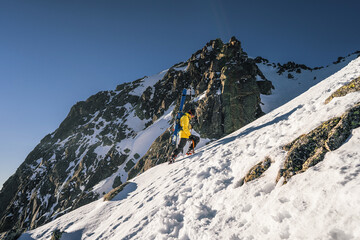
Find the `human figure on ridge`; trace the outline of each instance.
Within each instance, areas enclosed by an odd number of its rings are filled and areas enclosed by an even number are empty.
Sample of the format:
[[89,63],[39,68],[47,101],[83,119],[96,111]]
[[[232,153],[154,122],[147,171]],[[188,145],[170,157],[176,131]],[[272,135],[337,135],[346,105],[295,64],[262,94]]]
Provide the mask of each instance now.
[[170,163],[174,162],[175,159],[179,153],[183,151],[184,146],[186,145],[187,141],[191,142],[188,152],[185,154],[190,155],[194,153],[194,149],[199,142],[200,138],[196,136],[191,134],[191,130],[190,119],[191,119],[196,116],[195,115],[195,109],[192,108],[180,118],[180,123],[181,129],[179,133],[180,137],[180,141],[178,146],[174,151],[170,160]]

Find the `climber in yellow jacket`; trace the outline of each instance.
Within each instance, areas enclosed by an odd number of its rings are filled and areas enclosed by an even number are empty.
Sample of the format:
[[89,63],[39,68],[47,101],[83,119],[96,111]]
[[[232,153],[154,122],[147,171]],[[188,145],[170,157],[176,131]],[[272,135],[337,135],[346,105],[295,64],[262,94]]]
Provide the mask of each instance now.
[[172,155],[172,161],[176,158],[179,153],[183,151],[184,146],[186,145],[187,141],[190,141],[190,146],[188,152],[185,154],[190,155],[194,153],[194,149],[200,140],[200,138],[196,136],[191,134],[191,130],[190,119],[192,119],[195,115],[195,109],[190,109],[188,112],[183,115],[180,119],[180,123],[181,129],[179,133],[180,137],[180,141],[178,146],[174,151]]

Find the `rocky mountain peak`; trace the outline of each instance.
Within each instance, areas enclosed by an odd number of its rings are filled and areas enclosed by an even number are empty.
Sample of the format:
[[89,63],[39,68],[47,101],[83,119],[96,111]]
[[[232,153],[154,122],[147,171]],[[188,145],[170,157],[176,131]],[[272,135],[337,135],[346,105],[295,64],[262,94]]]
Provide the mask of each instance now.
[[[201,49],[191,56],[187,63],[186,71],[178,71],[174,68],[169,71],[167,76],[171,82],[176,77],[176,83],[180,82],[185,83],[186,88],[192,88],[195,94],[194,98],[189,97],[186,102],[185,107],[186,111],[190,106],[195,107],[197,115],[197,119],[192,123],[195,130],[204,138],[213,139],[217,139],[238,129],[259,117],[263,114],[260,105],[260,94],[271,94],[272,84],[265,77],[257,66],[254,60],[248,58],[246,53],[242,50],[240,41],[233,37],[228,44],[224,44],[219,38],[208,43]],[[153,166],[165,162],[174,149],[172,145],[169,146],[170,132],[166,131],[157,138],[151,146],[149,151],[141,158],[129,173],[129,179]]]

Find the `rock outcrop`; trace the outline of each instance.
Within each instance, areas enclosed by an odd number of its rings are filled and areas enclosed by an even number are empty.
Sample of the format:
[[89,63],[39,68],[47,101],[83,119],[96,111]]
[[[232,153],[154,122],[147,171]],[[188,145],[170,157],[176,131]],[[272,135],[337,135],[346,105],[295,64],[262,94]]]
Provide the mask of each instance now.
[[239,180],[238,184],[237,182],[237,187],[239,187],[243,185],[244,183],[252,181],[260,177],[266,170],[270,168],[271,164],[271,158],[267,156],[264,160],[260,162],[251,168],[243,178]]
[[339,117],[332,118],[310,132],[299,137],[292,142],[284,146],[284,150],[288,151],[283,168],[279,172],[276,181],[278,182],[282,176],[284,179],[284,183],[287,183],[292,176],[303,172],[322,161],[324,158],[326,153],[338,149],[347,140],[351,133],[351,130],[360,127],[360,102]]
[[[239,41],[233,37],[228,44],[224,44],[218,39],[210,42],[202,49],[198,51],[188,60],[186,72],[179,72],[172,68],[163,80],[164,82],[171,81],[176,75],[176,83],[181,82],[187,82],[187,87],[192,88],[195,96],[192,100],[189,95],[185,107],[186,110],[193,106],[196,110],[197,119],[192,124],[195,130],[200,134],[202,138],[217,139],[226,135],[242,127],[263,115],[260,105],[260,94],[270,94],[274,86],[265,77],[258,68],[254,60],[249,58],[243,50]],[[173,146],[169,146],[170,132],[167,131],[157,138],[152,145],[149,150],[137,163],[133,169],[129,172],[129,179],[146,170],[158,164],[165,162],[174,150]]]
[[346,95],[349,93],[353,92],[360,91],[360,77],[356,78],[349,83],[340,88],[332,94],[325,100],[325,104],[328,104],[333,98],[337,97],[341,97]]

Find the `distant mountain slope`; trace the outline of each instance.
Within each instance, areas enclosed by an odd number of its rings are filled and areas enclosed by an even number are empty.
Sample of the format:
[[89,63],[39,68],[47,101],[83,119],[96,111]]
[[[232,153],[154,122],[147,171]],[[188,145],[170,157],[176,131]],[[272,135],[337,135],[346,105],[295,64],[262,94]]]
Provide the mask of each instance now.
[[[185,109],[195,106],[198,118],[193,124],[195,130],[202,138],[199,147],[235,131],[296,96],[318,82],[320,78],[314,80],[314,76],[324,76],[335,71],[355,57],[355,54],[343,59],[339,63],[324,69],[311,69],[303,65],[289,64],[281,65],[271,64],[262,58],[250,59],[237,39],[233,38],[226,45],[219,39],[211,41],[193,55],[186,62],[177,64],[159,74],[119,85],[115,91],[104,91],[74,105],[66,118],[54,132],[46,136],[27,157],[16,173],[5,182],[0,194],[0,232],[16,229],[20,230],[33,229],[70,211],[100,198],[112,189],[121,186],[128,180],[152,167],[165,161],[174,148],[169,143],[169,128],[178,105],[180,93],[184,87],[190,90]],[[294,75],[289,80],[290,73]],[[297,68],[302,69],[300,74]]]
[[[352,91],[332,99],[329,103],[325,103],[326,99],[343,86],[355,80],[359,85],[360,67],[359,57],[344,68],[289,102],[236,131],[197,150],[197,155],[180,158],[174,165],[161,164],[132,179],[119,194],[110,201],[98,200],[62,216],[54,221],[22,235],[20,240],[39,239],[49,239],[55,230],[66,239],[256,239],[359,239],[360,209],[359,203],[360,199],[360,148],[360,91]],[[302,137],[319,129],[322,136],[330,136],[336,133],[325,124],[331,119],[343,117],[349,110],[352,114],[350,120],[350,135],[335,148],[330,147],[323,159],[304,171],[285,179],[280,173],[288,164],[289,149]],[[336,123],[337,128],[346,127],[341,121]],[[303,161],[300,156],[296,156],[293,161]],[[259,173],[255,178],[250,177],[251,173]]]
[[271,63],[267,60],[259,57],[255,59],[259,68],[266,78],[272,81],[275,88],[270,95],[261,95],[261,101],[265,104],[261,106],[263,111],[267,113],[298,96],[319,82],[333,74],[347,65],[351,61],[355,59],[359,56],[360,52],[348,55],[346,58],[340,57],[332,64],[325,67],[318,67],[312,68],[308,67],[303,64],[297,64],[290,62],[282,65],[280,64]]

